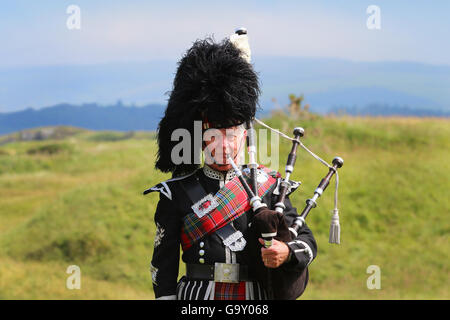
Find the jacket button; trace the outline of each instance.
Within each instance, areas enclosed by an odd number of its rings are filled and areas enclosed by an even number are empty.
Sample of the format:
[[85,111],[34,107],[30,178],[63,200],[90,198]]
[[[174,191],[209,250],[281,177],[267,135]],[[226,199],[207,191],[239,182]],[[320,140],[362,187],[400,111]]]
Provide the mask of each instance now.
[[204,264],[205,260],[202,258],[200,258],[199,261],[201,264]]
[[199,253],[200,256],[202,256],[206,253],[205,252],[204,250],[200,250]]
[[200,242],[199,246],[200,244],[200,248],[203,248],[204,246],[204,242]]

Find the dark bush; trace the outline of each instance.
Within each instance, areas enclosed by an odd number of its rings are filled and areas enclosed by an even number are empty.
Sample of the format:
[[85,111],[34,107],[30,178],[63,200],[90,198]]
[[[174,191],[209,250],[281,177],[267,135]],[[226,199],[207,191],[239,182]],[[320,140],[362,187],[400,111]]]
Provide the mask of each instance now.
[[44,145],[36,147],[31,148],[27,150],[27,154],[32,155],[37,155],[39,154],[48,155],[59,154],[57,153],[67,152],[71,151],[71,147],[69,145],[63,144],[46,144],[48,145]]

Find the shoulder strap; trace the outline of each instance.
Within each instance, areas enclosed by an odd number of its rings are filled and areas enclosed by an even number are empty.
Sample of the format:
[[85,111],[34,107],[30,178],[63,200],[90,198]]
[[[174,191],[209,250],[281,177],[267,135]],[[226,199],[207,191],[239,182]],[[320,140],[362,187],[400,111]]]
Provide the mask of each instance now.
[[197,202],[201,199],[207,196],[207,193],[199,181],[199,180],[198,176],[194,175],[196,176],[191,176],[186,179],[179,181],[179,183],[192,203],[190,204],[193,204]]

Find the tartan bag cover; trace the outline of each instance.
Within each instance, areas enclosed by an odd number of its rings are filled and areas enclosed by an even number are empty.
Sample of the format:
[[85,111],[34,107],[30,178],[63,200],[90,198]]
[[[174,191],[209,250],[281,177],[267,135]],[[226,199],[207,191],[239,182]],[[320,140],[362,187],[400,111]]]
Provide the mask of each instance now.
[[[214,197],[218,204],[216,208],[208,214],[201,217],[192,212],[186,215],[183,219],[183,224],[181,232],[181,245],[184,252],[199,240],[205,236],[211,234],[239,217],[246,212],[251,209],[248,196],[237,176],[236,176],[217,192]],[[258,193],[261,198],[266,195],[272,185],[276,182],[276,178],[281,177],[279,173],[262,166],[258,166],[267,174],[268,180],[258,184]],[[249,181],[249,177],[246,174],[242,175]]]

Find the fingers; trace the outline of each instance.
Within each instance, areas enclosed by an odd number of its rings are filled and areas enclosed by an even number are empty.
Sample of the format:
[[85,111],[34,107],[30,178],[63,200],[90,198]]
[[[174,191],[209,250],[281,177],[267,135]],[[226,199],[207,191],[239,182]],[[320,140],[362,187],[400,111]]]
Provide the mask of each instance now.
[[280,265],[280,263],[277,258],[272,258],[266,257],[264,258],[263,259],[264,265],[268,268],[278,268]]
[[[261,250],[261,254],[262,260],[265,266],[269,268],[278,268],[282,263],[282,259],[280,255],[279,243],[280,242],[274,239],[273,241],[274,241],[272,246],[268,248],[262,247]],[[264,241],[262,238],[258,238],[259,242],[263,245],[264,245]]]
[[263,245],[262,249],[269,251],[276,252],[278,248],[279,242],[278,240],[273,239],[272,242],[272,246],[271,246],[267,248],[265,247],[265,243],[263,239],[261,238],[258,239],[261,245]]

